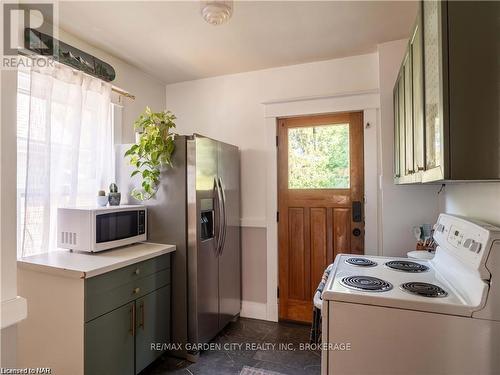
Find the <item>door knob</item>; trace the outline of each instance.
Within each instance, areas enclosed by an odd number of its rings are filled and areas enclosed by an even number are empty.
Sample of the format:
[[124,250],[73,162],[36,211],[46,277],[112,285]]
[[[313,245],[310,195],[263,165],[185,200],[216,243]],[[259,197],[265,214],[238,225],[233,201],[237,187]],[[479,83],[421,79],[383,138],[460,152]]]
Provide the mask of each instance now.
[[361,234],[361,230],[358,228],[354,228],[356,229],[353,229],[352,233],[355,237],[359,237]]

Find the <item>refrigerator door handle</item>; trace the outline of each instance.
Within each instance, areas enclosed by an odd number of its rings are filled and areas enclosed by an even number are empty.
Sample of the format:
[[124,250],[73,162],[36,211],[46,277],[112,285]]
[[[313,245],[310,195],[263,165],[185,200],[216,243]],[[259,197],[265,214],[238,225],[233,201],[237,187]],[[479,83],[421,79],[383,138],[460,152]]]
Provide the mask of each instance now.
[[221,196],[219,187],[218,182],[216,178],[214,178],[214,202],[215,200],[214,209],[214,231],[215,251],[215,255],[218,256],[220,249],[220,242],[221,220]]
[[222,199],[222,214],[223,220],[221,230],[222,231],[221,236],[219,255],[222,255],[224,248],[226,238],[227,228],[227,224],[226,203],[226,198],[223,186],[222,180],[219,176],[219,185],[221,193]]

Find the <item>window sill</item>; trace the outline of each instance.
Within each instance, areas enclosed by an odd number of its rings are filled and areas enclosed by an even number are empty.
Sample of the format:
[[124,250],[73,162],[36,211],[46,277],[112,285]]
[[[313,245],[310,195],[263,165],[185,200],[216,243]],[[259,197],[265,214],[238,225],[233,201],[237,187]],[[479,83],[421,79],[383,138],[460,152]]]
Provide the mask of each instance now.
[[23,320],[27,318],[27,300],[22,297],[18,296],[12,299],[2,301],[0,310],[1,312],[1,329],[3,329],[18,323]]

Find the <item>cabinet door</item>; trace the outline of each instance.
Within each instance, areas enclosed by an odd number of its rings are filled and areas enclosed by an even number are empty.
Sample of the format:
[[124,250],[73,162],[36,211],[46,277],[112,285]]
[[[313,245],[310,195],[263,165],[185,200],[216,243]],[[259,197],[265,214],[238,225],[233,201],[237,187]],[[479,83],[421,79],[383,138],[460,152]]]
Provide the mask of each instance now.
[[442,61],[440,48],[441,46],[441,4],[437,1],[424,1],[422,6],[423,28],[424,69],[425,131],[425,150],[426,169],[429,170],[442,167],[443,151],[442,145],[443,137],[443,119],[442,115],[443,111],[442,94]]
[[410,45],[411,49],[412,86],[413,112],[413,136],[414,158],[414,170],[417,172],[425,169],[425,163],[424,120],[424,106],[423,102],[424,98],[423,93],[423,65],[422,42],[421,11],[418,12],[416,24]]
[[167,285],[141,298],[136,300],[136,374],[140,372],[162,354],[165,351],[152,350],[151,345],[157,343],[168,343],[170,340],[170,285]]
[[400,152],[399,129],[399,91],[398,89],[399,85],[399,81],[397,81],[394,88],[393,97],[394,122],[394,178],[398,178],[401,177],[400,160]]
[[134,303],[132,302],[103,315],[95,319],[85,323],[85,344],[84,363],[86,375],[134,375],[134,338],[133,333],[135,309]]
[[399,126],[399,143],[400,173],[403,177],[406,173],[405,167],[406,165],[406,146],[405,115],[405,104],[404,75],[402,69],[398,81],[398,100],[399,108],[398,112]]
[[409,175],[414,173],[414,155],[413,132],[413,121],[412,80],[411,57],[411,49],[409,49],[405,57],[403,66],[404,78],[404,102],[405,114],[404,118],[405,128],[405,174]]

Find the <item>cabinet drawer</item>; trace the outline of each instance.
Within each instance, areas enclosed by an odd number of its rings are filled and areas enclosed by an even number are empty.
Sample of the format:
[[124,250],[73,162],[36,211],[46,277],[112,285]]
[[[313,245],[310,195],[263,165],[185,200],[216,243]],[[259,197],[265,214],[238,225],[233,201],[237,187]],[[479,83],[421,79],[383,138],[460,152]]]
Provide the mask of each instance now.
[[116,289],[119,286],[145,277],[165,269],[170,268],[170,253],[134,264],[94,277],[85,280],[85,291],[86,295],[89,294],[99,293],[103,291]]
[[126,283],[112,283],[113,287],[104,283],[101,289],[94,287],[88,289],[86,284],[85,297],[85,321],[87,322],[118,307],[143,296],[153,291],[166,285],[170,284],[170,269],[168,268],[155,273],[137,279]]

